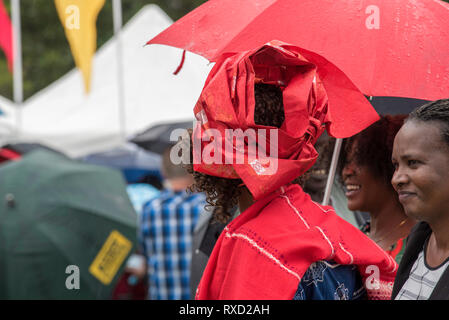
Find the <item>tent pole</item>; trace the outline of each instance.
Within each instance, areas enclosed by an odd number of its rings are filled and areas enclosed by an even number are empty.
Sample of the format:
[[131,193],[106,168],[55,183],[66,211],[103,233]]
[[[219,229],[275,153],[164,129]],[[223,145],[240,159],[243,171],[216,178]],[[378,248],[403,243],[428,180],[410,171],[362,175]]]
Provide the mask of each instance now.
[[324,197],[322,203],[322,205],[328,205],[329,203],[332,187],[334,180],[338,162],[338,160],[342,144],[342,139],[337,137],[336,142],[334,148],[332,159],[327,179],[327,182],[325,190]]
[[22,113],[23,91],[22,59],[21,32],[20,2],[20,0],[11,0],[11,11],[13,30],[13,54],[14,58],[13,63],[13,95],[14,101],[16,105],[16,127],[15,132],[16,138],[19,138],[21,132],[22,122]]
[[122,18],[122,7],[121,0],[113,0],[113,16],[114,32],[116,43],[117,65],[117,79],[118,91],[117,89],[118,96],[119,118],[119,124],[120,136],[124,143],[126,140],[126,115],[125,111],[124,88],[124,74],[123,69],[122,46],[121,38]]

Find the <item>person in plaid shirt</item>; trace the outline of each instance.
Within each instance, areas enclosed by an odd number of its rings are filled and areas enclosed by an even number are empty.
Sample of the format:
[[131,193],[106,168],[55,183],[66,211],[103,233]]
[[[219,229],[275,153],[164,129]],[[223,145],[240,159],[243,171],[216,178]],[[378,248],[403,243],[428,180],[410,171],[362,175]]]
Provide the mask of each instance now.
[[192,184],[194,178],[180,165],[174,165],[170,160],[170,148],[163,153],[162,172],[165,189],[156,197],[144,204],[140,221],[139,234],[141,249],[146,258],[149,289],[148,298],[152,300],[184,300],[191,299],[190,292],[190,271],[193,230],[201,213],[206,205],[205,194],[187,192],[186,188]]

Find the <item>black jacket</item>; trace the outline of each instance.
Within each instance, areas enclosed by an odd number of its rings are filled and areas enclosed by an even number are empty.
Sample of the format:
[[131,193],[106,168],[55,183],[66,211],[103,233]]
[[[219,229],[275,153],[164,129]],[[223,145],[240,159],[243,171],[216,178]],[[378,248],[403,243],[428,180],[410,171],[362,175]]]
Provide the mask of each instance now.
[[[394,300],[397,295],[409,276],[411,269],[419,254],[422,250],[425,242],[432,232],[430,226],[424,222],[419,222],[412,230],[408,238],[406,248],[398,269],[393,288],[392,295],[392,300]],[[449,300],[449,268],[447,268],[436,285],[429,299],[430,300]]]

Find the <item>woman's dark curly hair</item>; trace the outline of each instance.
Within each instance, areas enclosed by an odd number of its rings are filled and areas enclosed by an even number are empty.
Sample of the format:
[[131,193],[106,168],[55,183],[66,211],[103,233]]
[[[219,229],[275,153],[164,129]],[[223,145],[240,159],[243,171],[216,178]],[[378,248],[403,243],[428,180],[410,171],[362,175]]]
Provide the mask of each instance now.
[[[195,183],[189,188],[193,192],[205,192],[208,204],[213,207],[215,219],[226,224],[231,219],[232,215],[231,211],[238,203],[239,197],[245,187],[241,179],[228,179],[204,174],[193,170],[193,165],[190,164],[186,166],[188,172],[193,174]],[[276,127],[280,128],[285,119],[282,91],[278,86],[259,83],[255,85],[255,112],[254,119],[256,124]],[[191,155],[190,159],[192,159],[193,149],[192,143],[190,145]],[[190,130],[190,137],[192,134],[192,130]],[[301,181],[294,181],[301,184]]]
[[[394,168],[392,164],[391,157],[393,146],[395,136],[404,122],[406,115],[386,115],[363,131],[358,134],[347,139],[343,142],[341,154],[338,167],[338,171],[342,173],[343,168],[347,162],[352,161],[356,164],[366,166],[370,169],[371,173],[375,176],[381,177],[388,186],[394,173]],[[347,159],[354,145],[355,149],[353,155],[353,159]],[[342,178],[341,173],[339,178]]]

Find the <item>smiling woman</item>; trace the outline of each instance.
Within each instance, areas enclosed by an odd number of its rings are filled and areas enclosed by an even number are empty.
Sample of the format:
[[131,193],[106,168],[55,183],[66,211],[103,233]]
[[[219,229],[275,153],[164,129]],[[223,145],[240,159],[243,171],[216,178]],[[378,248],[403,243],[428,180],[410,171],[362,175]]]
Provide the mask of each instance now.
[[340,163],[341,176],[344,184],[348,203],[348,208],[353,211],[357,210],[370,213],[370,221],[363,228],[364,232],[381,247],[389,253],[399,263],[405,248],[405,239],[416,221],[406,216],[396,194],[390,182],[394,169],[391,159],[394,137],[402,125],[405,115],[397,115],[395,116],[385,116],[365,130],[346,141],[343,147],[342,157]]
[[407,215],[422,221],[414,229],[410,236],[410,240],[399,269],[393,292],[393,298],[404,300],[411,299],[417,300],[426,299],[449,299],[449,289],[447,285],[449,278],[449,272],[447,268],[449,261],[449,210],[447,204],[449,200],[449,98],[429,103],[413,111],[395,138],[392,159],[395,169],[391,183],[399,195],[399,200],[403,206]]
[[412,120],[406,123],[404,127],[398,135],[397,139],[396,148],[393,154],[393,162],[396,168],[396,171],[393,177],[392,182],[398,193],[399,199],[408,215],[420,220],[435,224],[439,220],[447,215],[444,209],[449,197],[449,148],[442,139],[441,130],[441,124],[429,122],[420,122]]

